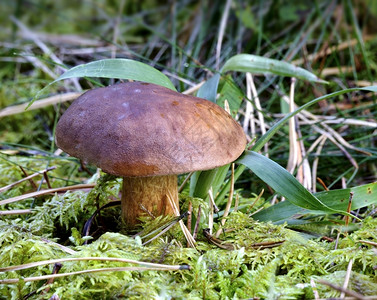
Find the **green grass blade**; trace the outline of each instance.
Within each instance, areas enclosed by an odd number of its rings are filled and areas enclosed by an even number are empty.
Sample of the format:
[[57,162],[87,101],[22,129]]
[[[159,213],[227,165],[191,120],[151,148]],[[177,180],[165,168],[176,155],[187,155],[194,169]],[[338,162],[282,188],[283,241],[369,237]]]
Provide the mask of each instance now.
[[51,83],[54,83],[64,79],[76,77],[98,77],[107,78],[128,79],[140,81],[157,84],[173,90],[176,90],[174,86],[167,76],[156,69],[148,65],[141,62],[129,59],[104,59],[77,66],[72,68],[63,74]]
[[[283,127],[288,120],[292,117],[297,114],[301,111],[322,100],[334,97],[342,94],[359,90],[369,91],[373,92],[377,92],[377,86],[368,86],[370,87],[359,88],[355,88],[347,89],[336,92],[322,96],[312,100],[286,116],[275,124],[259,139],[257,141],[254,145],[251,150],[254,151],[260,151],[263,147],[281,127]],[[230,183],[228,182],[222,189],[217,197],[216,201],[222,201],[226,194],[229,190]],[[235,171],[235,175],[234,176],[236,181],[246,168],[246,165],[239,165]]]
[[297,206],[288,201],[284,201],[273,205],[258,212],[252,215],[253,219],[264,222],[268,222],[268,221],[281,223],[282,222],[287,222],[295,216],[300,216],[308,213],[309,210]]
[[285,169],[270,159],[262,155],[252,151],[246,151],[237,161],[237,163],[241,163],[245,165],[257,175],[261,179],[275,190],[279,194],[285,197],[289,201],[297,206],[307,209],[315,210],[334,213],[337,212],[323,203],[313,195],[298,182],[296,178]]
[[216,99],[219,81],[220,81],[220,75],[221,74],[217,73],[216,74],[204,83],[198,91],[196,96],[213,102],[216,103]]
[[201,199],[206,199],[208,195],[208,192],[211,186],[212,186],[218,170],[218,168],[210,170],[202,171],[201,171],[194,187],[191,187],[194,189],[193,196],[194,197],[203,198]]
[[44,90],[54,83],[61,80],[70,78],[81,77],[95,77],[108,78],[127,79],[152,83],[168,88],[175,91],[176,90],[173,84],[166,75],[154,68],[144,63],[129,59],[122,59],[105,59],[92,62],[85,64],[79,65],[70,69],[37,93],[33,100],[29,103],[28,107],[35,101]]
[[293,77],[300,79],[316,82],[323,83],[328,83],[325,81],[320,79],[315,75],[308,71],[302,68],[293,65],[287,62],[263,57],[249,54],[239,54],[234,56],[227,60],[223,67],[221,71],[223,72],[232,71],[246,72],[257,73],[268,73],[282,76]]
[[[318,199],[326,205],[334,209],[344,211],[348,210],[347,209],[351,191],[353,193],[351,210],[354,210],[377,203],[377,182],[354,187],[351,188],[325,191],[314,194]],[[292,219],[293,216],[311,213],[316,215],[317,212],[301,208],[294,205],[288,201],[284,201],[263,210],[252,216],[259,221],[280,221]]]

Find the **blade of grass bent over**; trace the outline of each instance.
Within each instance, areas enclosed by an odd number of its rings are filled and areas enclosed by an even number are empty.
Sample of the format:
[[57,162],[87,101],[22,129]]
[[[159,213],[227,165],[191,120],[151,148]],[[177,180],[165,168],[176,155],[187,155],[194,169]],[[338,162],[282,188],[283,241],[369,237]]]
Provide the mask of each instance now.
[[[345,211],[348,205],[348,201],[351,191],[353,193],[351,210],[355,210],[369,205],[377,203],[377,182],[345,189],[332,190],[313,194],[326,205],[335,209]],[[301,215],[309,213],[315,214],[315,212],[296,206],[288,201],[284,201],[269,207],[253,215],[253,218],[260,221],[271,221],[275,222],[280,221],[286,221],[293,218],[296,215],[302,216]]]
[[239,54],[234,56],[227,60],[222,69],[221,72],[234,71],[256,73],[268,73],[282,76],[293,77],[310,81],[321,83],[328,83],[325,81],[320,79],[312,73],[302,68],[293,65],[287,62],[254,55],[248,54]]
[[322,202],[307,190],[304,186],[300,184],[296,178],[285,169],[270,159],[262,155],[252,151],[247,151],[236,161],[246,166],[256,174],[260,178],[274,189],[278,193],[283,196],[289,201],[297,206],[307,209],[329,213],[344,213],[344,211],[339,211],[331,208]]

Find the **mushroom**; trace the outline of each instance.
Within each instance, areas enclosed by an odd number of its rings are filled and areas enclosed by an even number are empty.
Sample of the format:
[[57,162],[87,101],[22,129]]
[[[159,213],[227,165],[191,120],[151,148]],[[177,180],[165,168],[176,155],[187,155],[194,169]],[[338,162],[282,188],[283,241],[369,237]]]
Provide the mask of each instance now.
[[155,216],[164,215],[174,215],[174,211],[168,197],[174,202],[178,209],[177,175],[194,171],[212,169],[230,163],[239,157],[245,149],[246,137],[240,125],[224,110],[216,104],[201,98],[185,95],[154,84],[137,82],[128,82],[91,90],[78,97],[60,118],[56,128],[56,145],[70,155],[97,166],[107,173],[123,177],[123,185],[121,203],[122,217],[128,229],[134,229],[139,221],[139,217],[147,212]]

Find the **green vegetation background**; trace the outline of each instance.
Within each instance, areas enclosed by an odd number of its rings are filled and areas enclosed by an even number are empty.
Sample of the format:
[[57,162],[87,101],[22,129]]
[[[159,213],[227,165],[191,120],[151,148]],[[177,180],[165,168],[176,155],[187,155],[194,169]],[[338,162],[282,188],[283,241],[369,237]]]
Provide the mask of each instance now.
[[[0,280],[15,278],[21,279],[17,284],[0,284],[0,299],[47,299],[54,294],[63,299],[149,299],[242,299],[256,297],[263,299],[313,299],[315,289],[321,298],[340,297],[339,292],[320,282],[320,279],[342,287],[349,262],[353,262],[349,289],[365,296],[375,296],[377,292],[377,224],[374,205],[357,212],[362,221],[346,226],[342,216],[305,216],[282,225],[254,221],[250,214],[270,205],[274,193],[250,171],[244,172],[235,185],[241,211],[231,213],[225,225],[229,232],[220,239],[235,246],[236,250],[224,250],[212,244],[199,232],[197,250],[185,247],[186,242],[178,224],[166,234],[143,247],[141,239],[134,239],[122,233],[117,208],[106,209],[89,237],[82,236],[83,225],[97,209],[112,199],[119,199],[120,179],[99,175],[93,166],[83,166],[76,159],[57,154],[54,142],[54,125],[69,104],[63,103],[0,118],[0,188],[24,177],[20,165],[29,175],[53,165],[58,167],[48,173],[51,186],[58,187],[86,182],[98,183],[92,191],[71,192],[29,199],[2,206],[1,210],[32,209],[32,214],[0,216],[0,268],[44,260],[68,257],[113,257],[175,265],[191,265],[191,270],[169,271],[134,271],[89,273],[55,279],[47,291],[45,281],[24,282],[22,278],[51,274],[53,265],[0,274]],[[180,92],[212,77],[217,68],[216,53],[225,2],[197,1],[48,1],[0,0],[0,108],[29,102],[38,92],[66,69],[80,64],[111,57],[129,58],[144,62],[166,73]],[[232,56],[239,53],[248,53],[293,62],[303,58],[301,66],[329,82],[328,86],[298,81],[295,92],[296,105],[301,105],[316,97],[349,87],[373,84],[377,70],[375,50],[377,6],[376,1],[235,1],[231,3],[217,63],[222,65]],[[327,142],[322,151],[317,175],[332,189],[355,186],[376,181],[376,129],[372,127],[349,125],[339,122],[331,125],[347,142],[372,154],[367,156],[357,151],[348,150],[358,167],[334,144]],[[323,101],[309,112],[321,116],[375,122],[377,109],[374,95],[366,93],[354,93]],[[286,109],[280,98],[289,93],[290,79],[267,75],[254,77],[266,121],[272,125]],[[245,75],[237,72],[221,76],[218,102],[240,103],[245,97]],[[79,79],[76,83],[72,81],[60,82],[49,88],[42,97],[112,84],[113,80],[94,80]],[[285,167],[288,158],[288,128],[283,128],[269,143],[269,157]],[[188,202],[192,201],[194,217],[202,210],[200,229],[207,228],[209,210],[207,200],[188,197],[187,187],[181,194],[181,211],[187,210]],[[132,266],[120,262],[81,261],[63,263],[62,273],[98,268]],[[35,190],[28,181],[0,194],[0,201]],[[308,148],[318,136],[312,124],[301,124],[302,142]],[[283,246],[260,250],[252,248],[253,243],[283,241]],[[144,232],[151,232],[170,218],[145,221]],[[37,189],[47,189],[46,181],[37,176]],[[320,53],[332,48],[329,53],[312,60],[309,55]],[[69,247],[74,253],[69,254],[53,242]],[[267,190],[261,198],[256,197],[263,189]],[[53,55],[63,61],[60,67]],[[246,108],[241,103],[240,116]],[[218,204],[223,211],[225,202]],[[37,41],[47,46],[47,51]]]

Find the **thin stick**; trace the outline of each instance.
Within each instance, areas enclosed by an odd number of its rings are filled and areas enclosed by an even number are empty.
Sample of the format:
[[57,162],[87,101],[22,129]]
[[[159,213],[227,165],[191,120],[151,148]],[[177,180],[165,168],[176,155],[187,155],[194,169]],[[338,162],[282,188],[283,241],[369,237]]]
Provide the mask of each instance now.
[[112,43],[113,43],[111,51],[111,58],[115,58],[117,49],[116,45],[119,33],[119,26],[121,22],[122,19],[121,18],[122,16],[125,3],[125,1],[123,0],[121,0],[120,3],[118,10],[118,14],[115,20],[115,23],[113,29],[113,34]]
[[31,198],[39,196],[53,193],[66,191],[70,190],[83,189],[93,188],[96,184],[78,184],[78,185],[63,187],[50,189],[44,190],[39,191],[26,194],[11,198],[0,201],[0,205],[3,205]]
[[219,70],[220,62],[220,56],[222,43],[225,30],[226,24],[228,18],[230,7],[232,0],[227,0],[225,6],[223,14],[221,20],[219,29],[219,33],[217,42],[216,47],[216,70]]
[[77,253],[77,251],[71,249],[58,243],[51,241],[45,238],[41,238],[41,239],[44,243],[49,244],[56,247],[69,254],[73,255]]
[[319,295],[314,279],[311,279],[310,282],[314,296],[314,299],[316,300],[320,299]]
[[214,202],[213,198],[212,187],[211,187],[208,192],[209,198],[209,211],[208,226],[209,234],[213,235],[212,234],[213,229],[214,207]]
[[360,294],[351,290],[345,289],[341,287],[327,281],[323,280],[318,280],[317,282],[321,284],[326,285],[338,291],[343,292],[347,295],[355,298],[360,300],[364,300],[367,299],[367,298]]
[[231,114],[230,106],[228,101],[226,98],[224,101],[224,109],[227,113]]
[[239,200],[239,194],[237,193],[235,197],[235,198],[234,210],[232,211],[236,212],[238,210]]
[[201,218],[201,205],[199,205],[198,210],[198,212],[195,225],[193,235],[194,240],[196,240],[198,232],[200,220]]
[[[264,117],[262,112],[262,108],[260,102],[258,94],[256,87],[254,83],[253,77],[254,76],[250,75],[251,80],[250,81],[250,87],[252,92],[252,96],[254,101],[255,107],[257,111],[257,115],[260,123],[260,128],[262,136],[263,135],[266,133],[266,125],[264,121]],[[268,154],[268,145],[267,142],[264,146],[264,150],[267,156]]]
[[[169,230],[177,223],[182,220],[185,216],[189,215],[188,211],[187,213],[186,211],[185,213],[178,217],[177,218],[177,219],[173,221],[156,235],[147,241],[142,244],[143,246],[151,242],[157,238],[162,235]],[[188,247],[190,246],[188,240]],[[145,238],[146,236],[142,237]]]
[[186,176],[186,177],[179,188],[178,189],[178,193],[180,193],[183,189],[188,181],[194,173],[195,172],[192,172],[187,175],[189,176]]
[[204,81],[201,81],[201,82],[182,92],[182,94],[192,94],[196,92],[196,91],[200,89],[200,87],[207,81],[202,80]]
[[[320,51],[309,55],[304,58],[300,58],[291,62],[292,64],[296,65],[300,65],[306,62],[309,62],[313,60],[317,60],[319,58],[330,55],[334,52],[338,52],[358,44],[358,40],[357,39],[353,39],[351,40],[350,40],[328,48],[324,51]],[[363,42],[373,39],[376,37],[373,35],[367,35],[363,36]]]
[[0,216],[3,215],[20,215],[33,213],[33,210],[29,209],[14,209],[12,210],[1,211],[0,209]]
[[[37,190],[37,186],[34,181],[31,178],[29,179],[28,180],[34,190]],[[22,166],[19,166],[19,167],[26,178],[30,176],[28,174]]]
[[[313,192],[316,192],[316,179],[318,180],[317,176],[317,172],[319,161],[319,157],[321,153],[325,143],[327,139],[327,137],[323,135],[322,135],[317,139],[319,142],[319,144],[317,149],[315,153],[315,157],[313,161],[312,168],[312,180],[313,180],[312,184],[312,188]],[[327,187],[326,188],[327,190]]]
[[328,187],[326,185],[321,178],[317,177],[317,180],[322,186],[325,190],[325,191],[329,191]]
[[[351,274],[352,269],[353,261],[354,260],[350,259],[347,269],[346,275],[345,278],[343,285],[343,289],[346,290],[348,286]],[[342,299],[346,298],[345,297],[345,295],[344,291],[342,291],[340,297]]]
[[230,189],[229,196],[224,212],[223,217],[221,221],[220,227],[217,232],[215,237],[218,238],[220,235],[222,231],[222,225],[223,227],[226,221],[226,218],[228,215],[230,211],[231,205],[233,200],[234,190],[234,164],[233,162],[231,166],[231,170]]
[[[350,193],[348,205],[347,209],[347,213],[349,214],[351,210],[352,202],[354,194],[355,193],[351,191]],[[345,226],[348,226],[349,222],[349,215],[346,215],[345,218]]]
[[[52,275],[59,273],[59,272],[63,265],[60,263],[55,263],[53,268]],[[41,293],[41,295],[44,295],[49,292],[49,291],[51,287],[52,286],[47,286]],[[55,278],[51,278],[49,279],[48,279],[46,283],[45,284],[45,285],[49,285],[53,283],[54,279]]]
[[[187,241],[192,248],[196,249],[195,245],[196,241],[195,240],[185,225],[181,219],[179,222],[179,223],[182,230],[184,234]],[[167,199],[168,197],[169,202],[172,207],[174,212],[177,217],[180,215],[179,212],[179,210],[175,203],[172,199],[174,198],[172,196],[169,192]]]
[[247,211],[250,212],[251,210],[257,202],[262,196],[264,192],[264,189],[262,189],[258,196],[257,196],[253,202],[250,206]]
[[254,112],[254,107],[252,103],[251,102],[252,97],[251,86],[252,78],[251,73],[247,72],[246,73],[246,95],[248,99],[247,101],[246,99],[246,109],[244,122],[243,127],[245,133],[247,133],[249,124],[250,126],[250,132],[251,138],[255,138],[256,134],[256,130]]
[[49,180],[47,173],[43,173],[43,176],[49,189],[53,188],[52,187]]
[[[10,16],[11,21],[17,25],[25,35],[27,35],[29,39],[32,39],[35,44],[47,55],[51,58],[51,60],[55,62],[58,68],[64,72],[65,71],[66,71],[64,67],[63,68],[64,63],[54,54],[54,51],[52,51],[39,39],[37,35],[28,28],[27,28],[25,24],[24,24],[14,16]],[[71,81],[74,85],[77,90],[81,91],[82,89],[77,78],[70,78]],[[54,80],[57,77],[55,76]]]
[[312,191],[312,174],[307,156],[307,154],[303,140],[301,130],[298,124],[297,125],[296,131],[297,129],[298,142],[299,158],[297,162],[298,168],[297,173],[297,177],[300,176],[301,183],[302,183],[304,187],[308,189],[310,191]]
[[147,267],[160,268],[168,270],[175,270],[186,269],[190,266],[184,265],[170,265],[153,263],[134,260],[122,258],[106,257],[70,257],[68,258],[64,258],[49,260],[40,261],[36,262],[19,265],[1,268],[0,267],[0,272],[5,272],[22,270],[29,269],[35,267],[52,264],[65,262],[76,261],[111,261],[127,263],[135,264]]
[[[188,229],[191,234],[192,222],[192,203],[193,202],[189,201],[188,208],[187,226]],[[189,245],[188,246],[189,248]]]
[[[34,103],[29,107],[27,111],[43,108],[54,104],[61,103],[74,100],[75,99],[81,95],[83,93],[71,92],[69,93],[61,94],[53,96],[32,102]],[[30,104],[28,103],[25,103],[21,104],[7,107],[1,110],[0,111],[0,118],[21,113],[26,112],[26,107]]]
[[[348,142],[337,132],[331,127],[324,123],[321,123],[321,126],[325,129],[323,130],[315,125],[313,125],[313,129],[314,129],[318,132],[325,135],[331,140],[332,137],[335,141],[335,139],[342,145],[347,148],[357,151],[366,155],[371,155],[371,153],[366,151],[362,149],[360,149],[352,145]],[[302,110],[298,116],[304,120],[308,122],[310,121],[306,118],[310,118],[315,121],[318,122],[319,120],[317,116],[305,110]]]
[[377,243],[375,242],[370,241],[366,240],[360,240],[356,242],[367,244],[370,245],[372,245],[372,246],[377,248]]
[[[91,273],[102,272],[108,272],[131,271],[147,271],[154,270],[158,271],[165,270],[169,271],[170,270],[181,270],[180,268],[176,269],[169,268],[167,269],[162,268],[158,267],[123,267],[115,267],[113,268],[103,268],[87,270],[78,271],[74,272],[57,274],[49,275],[38,276],[34,277],[30,277],[22,278],[22,281],[27,282],[58,278],[75,275]],[[0,284],[14,284],[18,283],[21,279],[7,279],[3,280],[0,280]]]
[[[293,117],[289,119],[289,155],[288,164],[286,168],[288,172],[290,172],[292,175],[297,165],[298,159],[298,152],[297,135],[295,127],[296,127],[296,121],[295,117]],[[289,111],[290,113],[294,111],[295,110],[294,95],[295,78],[292,78],[291,81],[290,93],[289,102]]]
[[215,203],[214,197],[213,194],[213,190],[211,186],[208,192],[209,199],[214,211],[214,213],[218,213],[219,211],[219,209]]

